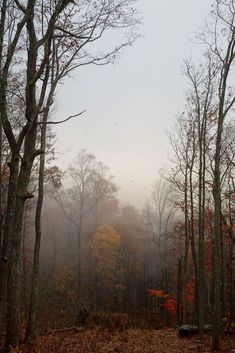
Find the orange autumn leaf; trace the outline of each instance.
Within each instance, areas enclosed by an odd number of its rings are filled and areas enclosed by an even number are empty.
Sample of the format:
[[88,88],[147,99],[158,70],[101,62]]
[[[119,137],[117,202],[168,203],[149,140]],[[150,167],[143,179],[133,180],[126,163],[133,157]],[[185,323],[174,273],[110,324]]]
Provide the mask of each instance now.
[[176,300],[172,298],[166,293],[162,290],[155,290],[149,289],[148,292],[151,296],[159,298],[163,298],[165,300],[163,304],[162,304],[164,308],[168,311],[170,315],[175,316],[176,316],[177,310],[177,304]]
[[171,298],[167,299],[163,305],[164,307],[172,316],[176,316],[177,310],[177,303],[175,299]]
[[148,292],[151,296],[161,298],[167,298],[170,296],[167,294],[162,290],[155,290],[149,289]]

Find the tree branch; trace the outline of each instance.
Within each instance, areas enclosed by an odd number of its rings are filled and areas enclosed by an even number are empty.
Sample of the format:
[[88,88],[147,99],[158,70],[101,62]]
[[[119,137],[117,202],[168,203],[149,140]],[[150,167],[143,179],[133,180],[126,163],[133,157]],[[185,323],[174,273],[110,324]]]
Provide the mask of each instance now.
[[81,112],[74,115],[72,115],[65,119],[60,121],[56,121],[42,122],[37,122],[38,125],[55,125],[63,123],[68,121],[72,119],[73,118],[80,116],[87,111],[85,110]]

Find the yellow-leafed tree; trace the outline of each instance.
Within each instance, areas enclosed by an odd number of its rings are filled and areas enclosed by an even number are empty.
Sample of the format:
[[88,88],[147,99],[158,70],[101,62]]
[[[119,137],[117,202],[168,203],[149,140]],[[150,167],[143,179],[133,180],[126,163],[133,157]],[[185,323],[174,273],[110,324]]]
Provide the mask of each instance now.
[[107,310],[115,310],[116,305],[120,298],[123,285],[123,263],[121,255],[121,240],[120,236],[114,228],[110,226],[100,226],[97,230],[91,245],[91,251],[94,267],[93,266],[95,277],[96,277],[97,291],[96,296],[99,296],[99,302],[103,302]]

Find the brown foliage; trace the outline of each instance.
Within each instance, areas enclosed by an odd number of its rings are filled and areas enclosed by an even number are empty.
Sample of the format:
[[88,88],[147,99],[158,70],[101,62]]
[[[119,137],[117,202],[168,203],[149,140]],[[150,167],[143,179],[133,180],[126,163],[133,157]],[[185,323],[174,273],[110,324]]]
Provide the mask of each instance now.
[[91,326],[93,325],[112,330],[114,329],[119,330],[127,329],[129,326],[129,319],[127,314],[121,313],[112,313],[114,314],[109,313],[97,312],[92,315],[90,324]]
[[[180,338],[177,330],[172,329],[152,330],[139,330],[111,331],[107,329],[103,329],[99,328],[76,333],[72,332],[66,332],[38,337],[35,345],[21,347],[23,353],[98,353],[190,353],[207,353],[211,352],[210,347],[210,336],[207,336],[203,345],[196,337],[188,338]],[[222,352],[229,353],[231,348],[235,343],[234,337],[228,337],[221,343]]]

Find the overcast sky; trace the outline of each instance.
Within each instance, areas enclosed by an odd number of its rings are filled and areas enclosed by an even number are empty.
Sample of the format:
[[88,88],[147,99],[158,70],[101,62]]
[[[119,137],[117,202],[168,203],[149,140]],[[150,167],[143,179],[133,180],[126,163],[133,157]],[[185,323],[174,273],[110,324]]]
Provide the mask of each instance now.
[[[137,5],[143,19],[143,25],[141,29],[143,36],[131,47],[126,49],[116,64],[103,67],[87,67],[75,73],[74,78],[67,80],[61,88],[56,100],[56,117],[63,119],[82,110],[87,109],[83,117],[75,119],[57,127],[57,140],[56,149],[59,153],[57,163],[61,168],[66,168],[68,164],[81,148],[85,148],[110,168],[111,174],[115,176],[115,180],[120,187],[119,197],[123,204],[130,203],[141,209],[151,192],[152,185],[158,177],[160,169],[168,164],[168,155],[170,149],[165,130],[172,128],[176,116],[182,111],[184,103],[184,95],[187,85],[181,73],[183,59],[192,57],[196,63],[200,58],[202,47],[191,40],[199,30],[210,10],[211,0],[138,0]],[[105,44],[108,48],[112,44],[108,38]]]

